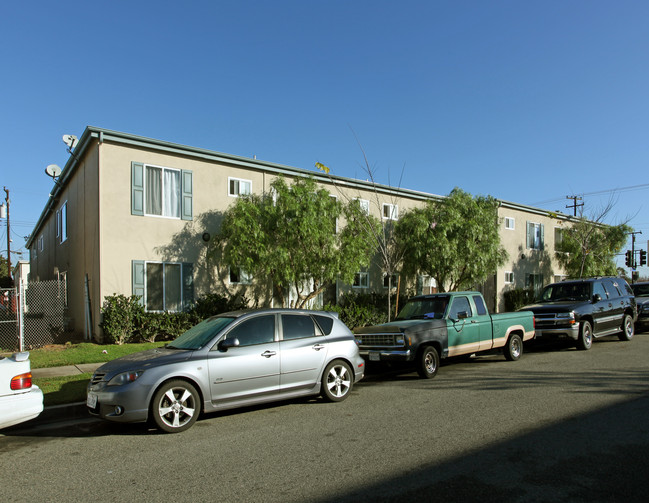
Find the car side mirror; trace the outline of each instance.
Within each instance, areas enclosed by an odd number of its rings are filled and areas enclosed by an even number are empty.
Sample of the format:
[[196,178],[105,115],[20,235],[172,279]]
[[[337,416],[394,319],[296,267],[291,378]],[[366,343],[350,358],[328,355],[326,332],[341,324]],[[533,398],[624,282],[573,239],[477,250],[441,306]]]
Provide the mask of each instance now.
[[468,312],[466,311],[462,311],[457,313],[458,320],[462,320],[468,318]]
[[602,298],[600,294],[594,294],[593,297],[592,302],[595,303],[599,302],[603,299]]
[[240,345],[238,338],[227,339],[227,338],[223,340],[217,345],[219,350],[224,352],[231,348],[236,347]]

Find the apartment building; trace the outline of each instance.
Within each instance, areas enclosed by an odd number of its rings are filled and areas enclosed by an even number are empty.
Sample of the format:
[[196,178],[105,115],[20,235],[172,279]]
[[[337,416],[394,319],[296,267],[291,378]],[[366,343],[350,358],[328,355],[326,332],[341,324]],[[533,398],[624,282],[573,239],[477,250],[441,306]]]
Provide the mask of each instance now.
[[[274,178],[312,177],[335,197],[356,198],[380,219],[396,219],[407,210],[442,196],[342,177],[331,177],[323,173],[88,126],[73,150],[27,243],[30,253],[30,280],[63,279],[66,283],[70,331],[100,335],[100,310],[104,297],[115,294],[141,295],[148,311],[180,311],[205,292],[245,294],[254,290],[261,303],[272,304],[272,296],[259,279],[249,278],[244,271],[232,270],[212,252],[225,209],[242,194],[268,192]],[[554,258],[554,246],[571,217],[501,200],[500,209],[502,242],[509,254],[509,261],[482,287],[493,310],[503,309],[502,293],[509,288],[541,285],[561,276],[562,271]],[[326,300],[332,300],[348,291],[380,291],[387,288],[386,277],[378,267],[357,273],[352,284],[337,283]],[[413,288],[425,292],[433,291],[436,287],[430,278],[419,278]]]

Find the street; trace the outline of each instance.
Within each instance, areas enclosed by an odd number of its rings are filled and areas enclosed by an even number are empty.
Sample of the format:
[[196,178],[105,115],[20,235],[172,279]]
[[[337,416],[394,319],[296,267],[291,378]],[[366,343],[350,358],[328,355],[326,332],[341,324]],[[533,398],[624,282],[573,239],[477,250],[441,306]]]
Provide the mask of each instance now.
[[646,501],[645,483],[649,478],[649,334],[638,334],[628,343],[611,336],[596,341],[590,351],[579,351],[564,343],[529,346],[519,362],[507,362],[501,354],[443,363],[435,380],[420,380],[414,372],[373,371],[355,387],[348,401],[330,404],[313,398],[204,416],[187,432],[168,436],[142,425],[122,425],[87,419],[51,427],[15,429],[0,435],[0,470],[4,497],[13,502],[66,501],[250,501],[262,502],[427,501]]

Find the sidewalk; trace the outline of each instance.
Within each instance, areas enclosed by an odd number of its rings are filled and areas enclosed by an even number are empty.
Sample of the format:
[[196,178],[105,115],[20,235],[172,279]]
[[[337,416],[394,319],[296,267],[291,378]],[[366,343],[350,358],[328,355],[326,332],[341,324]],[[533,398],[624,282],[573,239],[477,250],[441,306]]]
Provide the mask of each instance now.
[[92,373],[105,362],[100,363],[91,363],[56,367],[31,369],[32,377],[35,378],[45,378],[75,375],[85,373]]

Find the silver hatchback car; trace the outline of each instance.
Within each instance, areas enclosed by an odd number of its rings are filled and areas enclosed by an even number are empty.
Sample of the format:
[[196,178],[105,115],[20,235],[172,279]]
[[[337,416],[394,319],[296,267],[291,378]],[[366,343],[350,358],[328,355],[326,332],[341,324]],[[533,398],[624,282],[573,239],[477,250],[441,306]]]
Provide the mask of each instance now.
[[336,313],[288,309],[265,309],[261,310],[231,312],[212,317],[191,328],[165,347],[128,355],[104,364],[96,370],[87,388],[87,406],[90,413],[105,419],[120,422],[142,422],[150,419],[164,432],[180,432],[192,426],[201,412],[209,412],[304,396],[321,394],[327,401],[342,401],[349,395],[354,383],[363,378],[365,367],[353,334],[338,318]]

